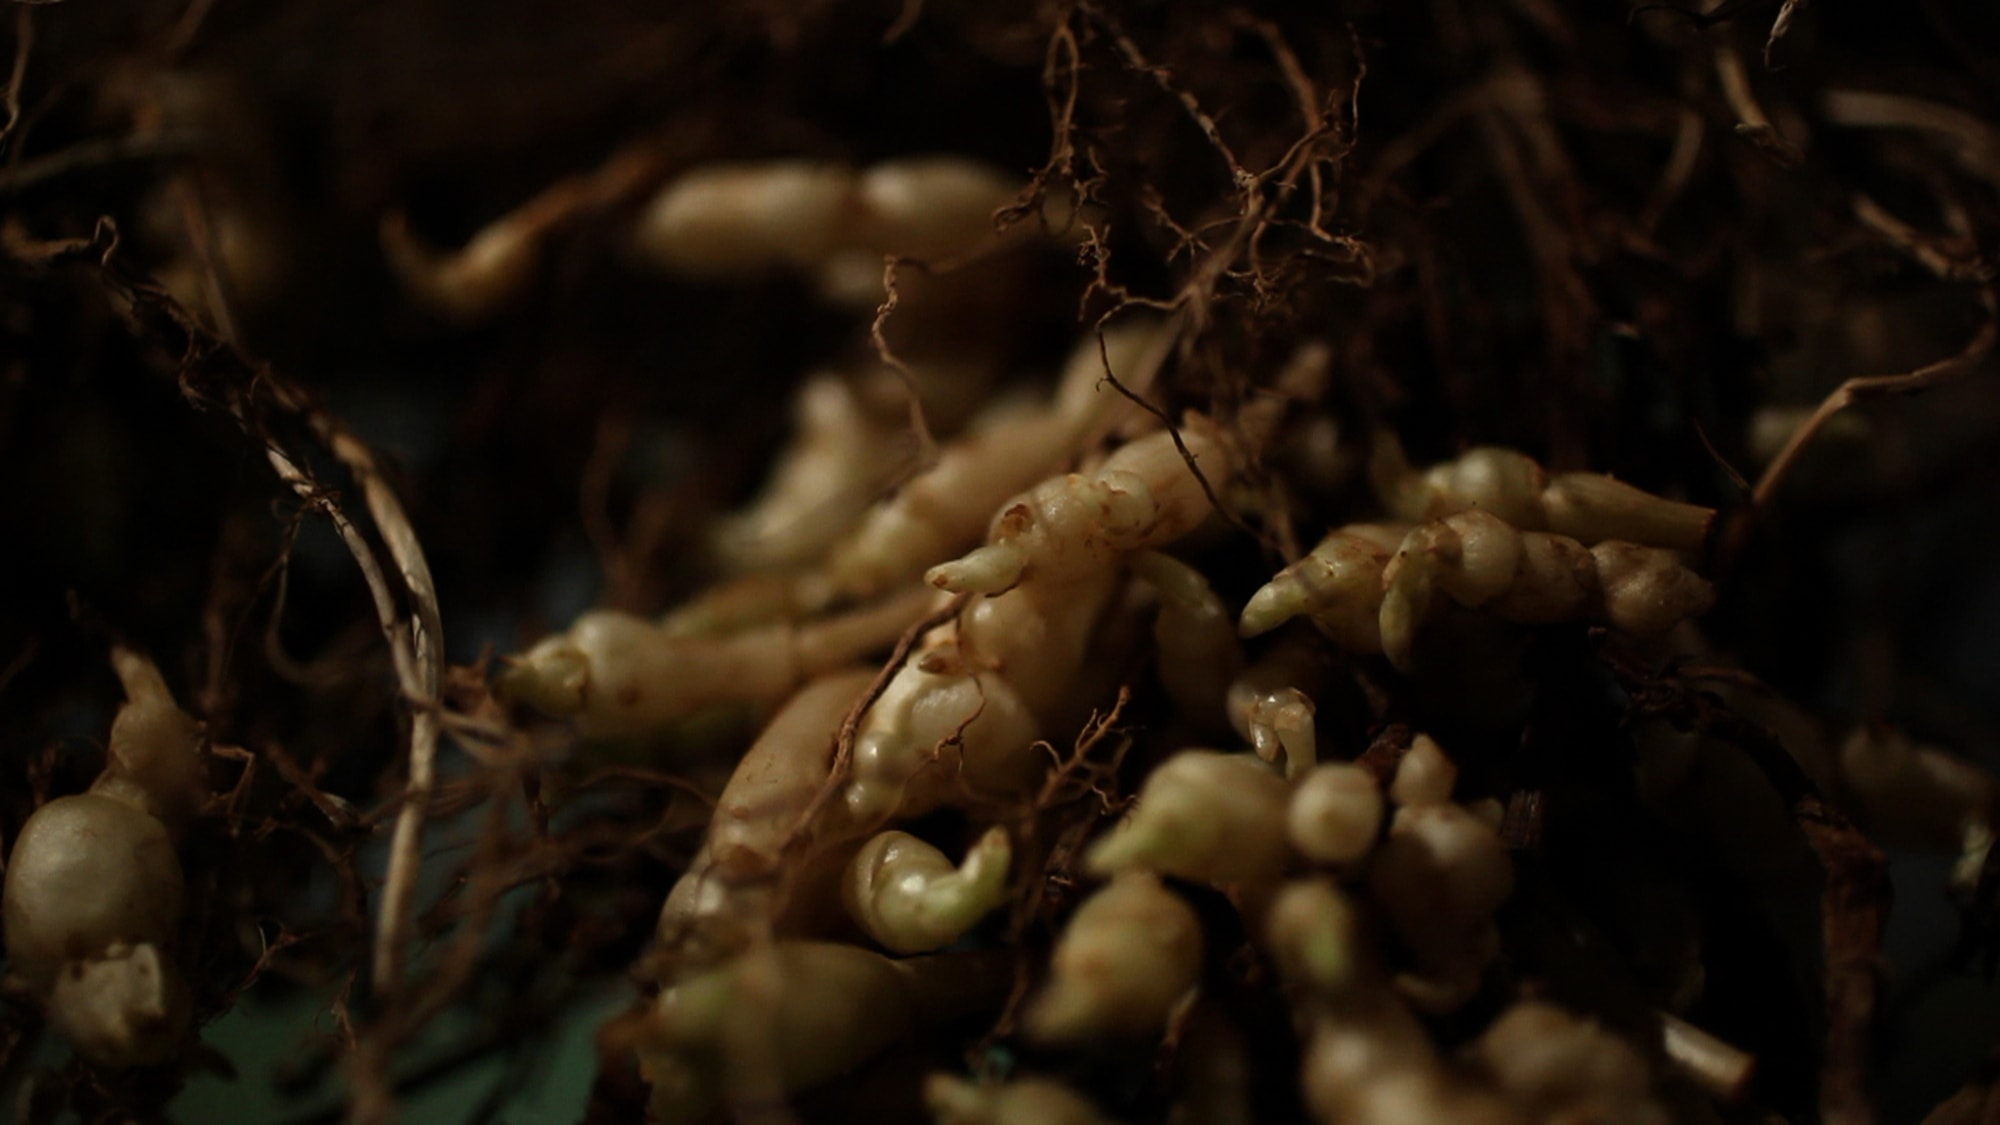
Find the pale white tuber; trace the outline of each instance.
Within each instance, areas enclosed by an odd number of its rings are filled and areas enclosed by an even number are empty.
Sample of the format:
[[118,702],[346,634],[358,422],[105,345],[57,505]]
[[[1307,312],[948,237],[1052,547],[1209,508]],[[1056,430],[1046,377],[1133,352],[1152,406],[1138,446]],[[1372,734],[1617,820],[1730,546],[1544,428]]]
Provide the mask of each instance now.
[[201,726],[177,706],[160,673],[147,658],[120,647],[112,659],[128,698],[112,725],[107,765],[88,792],[50,800],[26,821],[10,853],[0,906],[11,973],[46,1004],[51,1023],[80,1053],[101,1066],[120,1067],[160,1063],[176,1051],[190,1018],[187,988],[170,956],[182,909],[183,879],[175,838],[203,793]]
[[1385,814],[1385,804],[1379,783],[1369,770],[1347,763],[1330,763],[1317,767],[1298,782],[1291,796],[1286,818],[1287,832],[1294,847],[1309,860],[1320,864],[1343,865],[1357,863],[1375,846]]
[[511,662],[499,679],[499,692],[554,717],[572,718],[588,738],[643,735],[722,704],[775,704],[809,680],[890,644],[928,609],[934,599],[920,591],[908,591],[833,618],[804,625],[772,624],[716,636],[690,636],[630,614],[604,610],[585,613],[566,632],[548,637]]
[[863,930],[890,951],[904,954],[928,952],[949,946],[1006,901],[1011,849],[1006,830],[995,827],[979,839],[956,868],[939,849],[905,832],[887,831],[872,837],[851,860],[842,885],[850,916]]

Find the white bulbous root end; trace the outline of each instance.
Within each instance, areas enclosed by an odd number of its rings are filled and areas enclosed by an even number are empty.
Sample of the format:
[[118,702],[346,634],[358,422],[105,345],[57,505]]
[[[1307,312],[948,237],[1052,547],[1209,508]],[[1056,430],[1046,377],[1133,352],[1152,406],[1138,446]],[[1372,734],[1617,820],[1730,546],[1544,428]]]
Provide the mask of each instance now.
[[563,634],[542,640],[521,657],[512,659],[497,681],[496,690],[503,700],[522,702],[551,718],[569,718],[583,711],[591,674],[589,657]]
[[1348,763],[1329,763],[1313,769],[1295,786],[1287,811],[1288,836],[1295,849],[1315,863],[1337,866],[1354,865],[1366,857],[1376,844],[1386,812],[1385,803],[1379,782],[1368,769]]
[[186,1029],[190,1013],[188,991],[175,966],[153,944],[126,945],[121,943],[108,948],[100,957],[68,963],[57,978],[49,1002],[50,1021],[78,1052],[99,1066],[120,1068],[158,1064],[173,1055]]

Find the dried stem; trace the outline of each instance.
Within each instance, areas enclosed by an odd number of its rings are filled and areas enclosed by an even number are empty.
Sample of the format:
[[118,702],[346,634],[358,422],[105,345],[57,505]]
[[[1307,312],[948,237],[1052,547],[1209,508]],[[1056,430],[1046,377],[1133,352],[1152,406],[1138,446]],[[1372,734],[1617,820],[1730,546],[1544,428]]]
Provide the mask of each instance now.
[[1803,150],[1795,143],[1784,137],[1770,120],[1752,90],[1746,66],[1741,54],[1732,44],[1723,43],[1716,46],[1714,65],[1725,99],[1739,120],[1734,132],[1752,143],[1783,168],[1796,168],[1803,159]]
[[1990,355],[2000,337],[2000,324],[1989,318],[1958,353],[1907,373],[1850,378],[1829,394],[1795,431],[1759,478],[1737,533],[1739,537],[1748,530],[1748,525],[1767,505],[1806,447],[1837,413],[1858,402],[1889,396],[1915,394],[1971,374]]
[[4,93],[5,121],[0,123],[0,142],[4,142],[13,132],[22,117],[21,96],[34,40],[34,4],[23,3],[17,5],[15,23],[16,46],[13,65]]

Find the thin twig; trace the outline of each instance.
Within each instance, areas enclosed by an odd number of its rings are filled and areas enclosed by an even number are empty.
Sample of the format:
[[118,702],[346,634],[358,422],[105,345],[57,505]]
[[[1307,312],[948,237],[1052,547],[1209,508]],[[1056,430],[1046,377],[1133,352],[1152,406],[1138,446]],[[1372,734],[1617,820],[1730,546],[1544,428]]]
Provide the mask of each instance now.
[[1748,515],[1753,516],[1767,507],[1773,495],[1805,449],[1834,416],[1851,405],[1869,399],[1918,393],[1969,375],[1989,356],[2000,336],[2000,326],[1990,317],[1958,353],[1907,373],[1850,378],[1829,394],[1796,430],[1766,468],[1752,492]]
[[870,340],[878,358],[896,374],[904,385],[908,398],[908,422],[917,443],[918,460],[912,475],[921,474],[937,464],[939,449],[928,423],[922,400],[921,385],[914,371],[894,353],[887,340],[885,330],[888,320],[900,303],[900,294],[896,278],[898,267],[906,263],[922,267],[922,263],[890,255],[885,257],[883,280],[884,298],[878,307],[870,329]]
[[1109,36],[1118,52],[1130,68],[1151,78],[1161,91],[1175,99],[1228,167],[1233,184],[1241,191],[1249,192],[1257,179],[1246,170],[1222,136],[1214,119],[1204,110],[1191,92],[1180,87],[1167,67],[1149,62],[1115,17],[1095,4],[1086,2],[1078,5],[1079,9],[1102,27]]
[[34,40],[33,4],[19,4],[16,8],[16,48],[12,70],[5,88],[4,98],[5,120],[0,123],[0,142],[4,142],[12,133],[21,119],[22,111],[20,98],[27,70],[29,57]]
[[1779,41],[1787,35],[1797,14],[1807,6],[1808,0],[1784,0],[1774,20],[1767,37],[1763,51],[1763,61],[1767,69],[1773,68],[1772,55]]
[[1950,140],[1949,150],[1961,168],[1995,185],[2000,185],[2000,130],[1976,115],[1965,110],[1896,93],[1856,89],[1832,89],[1822,94],[1821,105],[1828,121],[1851,128],[1910,129]]
[[1733,45],[1723,42],[1715,49],[1714,64],[1724,97],[1737,117],[1736,134],[1755,145],[1782,168],[1795,168],[1803,161],[1803,149],[1783,136],[1765,113],[1752,90],[1746,66],[1741,55]]

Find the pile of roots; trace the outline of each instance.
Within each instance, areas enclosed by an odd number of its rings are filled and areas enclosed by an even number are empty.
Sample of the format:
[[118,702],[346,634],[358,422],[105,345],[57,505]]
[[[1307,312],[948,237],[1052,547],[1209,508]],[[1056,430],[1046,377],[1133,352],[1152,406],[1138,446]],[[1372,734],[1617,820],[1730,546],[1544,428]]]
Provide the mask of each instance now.
[[[0,1097],[25,1121],[154,1119],[232,1063],[203,1033],[255,1010],[309,1010],[286,1082],[301,1117],[384,1121],[443,1074],[552,1050],[551,1023],[611,985],[631,1002],[599,1030],[585,1119],[1059,1121],[1968,1121],[1989,1113],[1992,1019],[1937,1020],[1937,996],[1981,987],[1999,949],[1992,568],[2000,153],[2000,14],[1972,1],[1611,5],[1552,0],[1228,4],[767,0],[731,5],[137,1],[14,5],[0,70],[0,833],[8,858]],[[52,838],[70,822],[137,839],[132,863]],[[1902,907],[1947,923],[1889,950],[1892,858]],[[505,1115],[507,1085],[466,1116]]]

